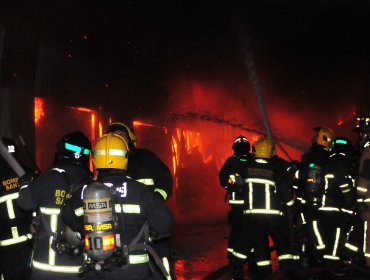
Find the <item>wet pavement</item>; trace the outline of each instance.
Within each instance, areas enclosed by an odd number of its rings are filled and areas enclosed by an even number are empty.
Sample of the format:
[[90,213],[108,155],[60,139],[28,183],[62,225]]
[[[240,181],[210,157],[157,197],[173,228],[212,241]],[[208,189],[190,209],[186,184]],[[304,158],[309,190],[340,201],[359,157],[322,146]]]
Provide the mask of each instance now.
[[[227,220],[222,218],[210,221],[209,219],[176,219],[173,235],[172,245],[173,249],[174,267],[174,275],[176,280],[223,280],[230,279],[227,266],[228,262],[226,257],[227,241],[229,230]],[[322,270],[315,269],[310,272],[300,272],[300,276],[296,279],[333,279],[321,274]],[[370,272],[367,276],[358,273],[359,269],[351,267],[352,271],[350,278],[340,278],[343,279],[370,279]],[[276,275],[270,279],[285,279],[282,275],[277,272],[277,263],[276,256],[273,251],[272,257],[273,261],[273,268]],[[247,275],[247,269],[244,274]],[[251,278],[245,277],[246,280]]]
[[[205,223],[198,221],[178,220],[176,223],[173,237],[174,269],[176,280],[197,280],[211,278],[216,279],[228,279],[225,267],[227,263],[226,253],[228,233],[229,229],[226,220],[222,220]],[[217,273],[216,278],[212,276]]]

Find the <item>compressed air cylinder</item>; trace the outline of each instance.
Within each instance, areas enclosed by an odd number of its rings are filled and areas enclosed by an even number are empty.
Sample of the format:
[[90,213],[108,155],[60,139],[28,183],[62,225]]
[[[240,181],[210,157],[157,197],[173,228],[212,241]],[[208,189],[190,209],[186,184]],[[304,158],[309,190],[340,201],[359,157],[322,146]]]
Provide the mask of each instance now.
[[115,237],[113,217],[112,200],[112,195],[108,187],[101,183],[97,182],[92,182],[84,189],[83,194],[85,241],[85,250],[87,254],[92,260],[99,261],[105,260],[112,255],[115,251],[116,246]]

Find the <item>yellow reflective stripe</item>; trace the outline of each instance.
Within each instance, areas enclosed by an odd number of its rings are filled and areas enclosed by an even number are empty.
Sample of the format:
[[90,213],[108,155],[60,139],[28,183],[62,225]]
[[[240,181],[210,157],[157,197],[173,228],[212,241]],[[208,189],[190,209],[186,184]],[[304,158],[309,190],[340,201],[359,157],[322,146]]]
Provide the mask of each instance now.
[[271,208],[270,197],[270,187],[267,183],[265,186],[265,209],[269,209]]
[[234,250],[231,248],[227,248],[228,253],[229,252],[233,252]]
[[367,192],[367,188],[362,187],[358,186],[357,189],[357,191],[362,192]]
[[28,235],[25,235],[14,238],[3,240],[0,241],[0,246],[7,246],[19,243],[32,239],[32,235],[30,234],[26,234]]
[[342,193],[346,193],[351,191],[351,189],[345,189],[347,190],[343,190]]
[[336,256],[326,255],[324,255],[323,258],[326,259],[339,260],[340,258]]
[[357,252],[358,252],[359,248],[351,244],[347,243],[345,243],[345,247],[346,247],[351,250]]
[[291,254],[286,254],[278,256],[278,260],[280,261],[281,260],[296,259],[294,258],[296,257]]
[[18,238],[19,236],[18,229],[15,225],[14,227],[11,227],[12,237],[13,238]]
[[262,261],[256,262],[257,266],[268,266],[272,264],[271,260],[266,260]]
[[40,212],[45,214],[48,215],[59,215],[60,213],[60,209],[58,208],[52,208],[40,207]]
[[248,210],[244,210],[243,214],[270,214],[283,215],[283,213],[282,212],[278,210],[262,209],[250,209]]
[[293,198],[292,200],[286,203],[287,206],[292,206],[295,202]]
[[363,255],[367,258],[370,258],[370,253],[366,253]]
[[334,245],[333,251],[332,255],[335,256],[336,256],[338,246],[340,235],[340,230],[341,232],[340,228],[336,228],[336,235]]
[[146,185],[154,185],[154,180],[151,178],[140,178],[142,179],[138,179],[135,181],[142,183]]
[[321,207],[319,208],[318,209],[318,210],[325,211],[340,211],[339,208],[331,207]]
[[16,193],[14,193],[2,196],[1,198],[0,196],[0,203],[2,203],[9,200],[13,200],[18,198],[19,194],[17,191]]
[[80,208],[75,209],[75,211],[74,211],[77,217],[78,216],[79,217],[84,215],[84,212],[83,207],[78,207]]
[[154,192],[157,192],[161,194],[165,201],[167,198],[167,194],[164,190],[157,188],[156,189],[155,187]]
[[125,204],[119,205],[121,204],[115,204],[115,212],[117,213],[121,213],[122,209],[124,213],[137,214],[141,214],[140,205],[132,204]]
[[256,162],[266,164],[269,162],[263,159],[255,159]]
[[15,219],[15,214],[14,209],[13,200],[7,200],[6,202],[8,215],[9,217],[9,219]]
[[[61,211],[60,208],[56,208],[40,207],[40,211],[42,214],[49,215],[50,217],[50,228],[51,232],[56,232],[57,230],[58,221],[58,217]],[[55,251],[51,249],[52,239],[53,241],[53,236],[50,236],[49,239],[49,250],[48,261],[48,265],[53,266],[55,265],[56,253]]]
[[348,182],[347,184],[343,184],[338,187],[343,188],[344,188],[349,186]]
[[363,245],[363,252],[366,253],[367,253],[366,251],[366,247],[367,243],[366,245],[367,239],[366,241],[367,229],[367,221],[364,221],[364,230]]
[[253,185],[250,181],[248,184],[249,193],[248,194],[249,204],[249,208],[251,208],[252,210],[253,206]]
[[40,270],[53,272],[68,273],[80,273],[80,270],[81,266],[59,266],[42,263],[37,261],[33,260],[32,264],[33,268],[39,269]]
[[233,251],[232,254],[234,256],[241,259],[247,259],[247,256],[243,254]]
[[230,199],[229,202],[229,204],[238,204],[239,205],[244,204],[244,200],[236,200]]
[[344,208],[340,209],[341,211],[349,214],[353,214],[355,213],[351,210],[345,209]]
[[316,237],[319,244],[320,245],[316,246],[317,249],[321,249],[325,248],[325,245],[322,240],[320,233],[317,226],[317,220],[316,222],[314,219],[313,224],[314,233]]
[[129,263],[132,264],[138,264],[145,263],[149,261],[149,258],[148,254],[143,254],[141,255],[129,255]]
[[[126,156],[127,152],[126,150],[116,149],[108,149],[108,155],[115,156]],[[94,150],[93,153],[93,155],[98,156],[103,156],[107,155],[106,150]]]
[[170,274],[170,265],[167,257],[163,257],[165,258],[162,258],[162,262],[164,267],[168,274],[168,276],[166,276],[166,278],[167,280],[171,280],[172,278]]
[[263,179],[257,178],[249,178],[244,180],[247,183],[253,183],[266,184],[270,185],[275,186],[275,182],[274,182],[270,180]]
[[302,224],[306,224],[306,222],[305,217],[303,213],[300,214],[302,220]]

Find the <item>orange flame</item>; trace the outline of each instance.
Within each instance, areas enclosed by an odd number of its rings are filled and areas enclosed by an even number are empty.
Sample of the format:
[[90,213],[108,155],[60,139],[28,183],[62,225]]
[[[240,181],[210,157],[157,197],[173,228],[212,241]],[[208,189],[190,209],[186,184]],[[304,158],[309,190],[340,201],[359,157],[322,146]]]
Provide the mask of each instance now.
[[44,102],[42,98],[38,97],[35,97],[34,100],[34,121],[36,125],[39,123],[41,119],[45,116],[43,106]]

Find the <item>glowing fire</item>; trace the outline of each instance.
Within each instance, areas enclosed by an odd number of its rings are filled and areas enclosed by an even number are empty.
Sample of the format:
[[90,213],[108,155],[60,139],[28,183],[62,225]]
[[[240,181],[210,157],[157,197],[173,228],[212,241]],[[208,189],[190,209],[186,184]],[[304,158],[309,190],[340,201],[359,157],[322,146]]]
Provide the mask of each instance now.
[[35,97],[34,100],[34,121],[36,125],[40,122],[41,118],[43,118],[45,116],[43,107],[43,103],[44,103],[43,99],[39,97]]
[[142,121],[133,121],[133,126],[143,126],[154,127],[156,126],[151,124],[140,122]]

